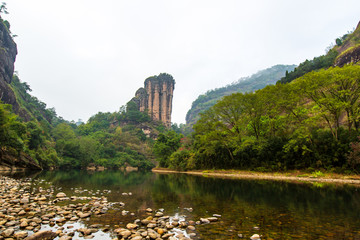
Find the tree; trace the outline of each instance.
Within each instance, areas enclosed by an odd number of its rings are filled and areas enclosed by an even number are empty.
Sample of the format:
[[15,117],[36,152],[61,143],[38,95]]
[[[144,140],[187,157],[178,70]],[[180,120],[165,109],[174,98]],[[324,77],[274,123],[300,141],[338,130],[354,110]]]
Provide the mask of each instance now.
[[81,166],[85,167],[89,165],[89,163],[93,163],[98,157],[98,151],[100,144],[99,142],[92,138],[87,136],[83,136],[85,137],[80,137],[79,142],[79,146],[80,160]]
[[343,112],[345,111],[347,118],[347,126],[350,133],[353,124],[357,130],[359,127],[360,114],[359,107],[360,83],[360,66],[354,65],[350,65],[342,68],[337,67],[326,70],[321,70],[317,72],[312,72],[303,76],[299,82],[300,86],[306,97],[307,97],[313,101],[313,110],[315,114],[319,114],[326,122],[335,139],[338,139],[338,130],[340,126],[340,118]]
[[36,149],[41,146],[44,142],[44,136],[42,135],[42,131],[41,129],[36,122],[32,121],[26,123],[27,132],[28,136],[28,145],[29,149]]
[[337,38],[335,41],[337,46],[341,46],[343,42],[342,41],[340,38]]
[[173,152],[174,152],[180,147],[181,143],[180,141],[183,136],[182,134],[178,134],[174,131],[167,131],[169,132],[159,134],[153,148],[153,151],[155,155],[159,161],[159,166],[162,167],[168,167],[169,165],[169,158]]
[[25,132],[26,134],[26,129],[25,125],[17,120],[17,116],[11,112],[12,106],[7,104],[2,104],[0,101],[0,144],[1,148],[6,149],[8,146],[18,151],[23,150],[24,146],[24,142],[26,139]]
[[3,2],[2,3],[0,6],[0,17],[1,19],[1,14],[8,14],[7,7],[6,8],[6,4],[7,3]]

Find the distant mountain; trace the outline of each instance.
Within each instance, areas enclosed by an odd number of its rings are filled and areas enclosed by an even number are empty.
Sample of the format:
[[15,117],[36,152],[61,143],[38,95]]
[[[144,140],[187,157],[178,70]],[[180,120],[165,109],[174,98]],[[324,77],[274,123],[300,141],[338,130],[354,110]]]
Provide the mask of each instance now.
[[237,92],[249,92],[257,90],[263,88],[268,85],[275,83],[283,77],[284,77],[286,72],[293,71],[296,65],[276,65],[274,66],[260,71],[248,77],[244,77],[233,83],[224,87],[210,90],[204,94],[200,95],[192,104],[191,109],[187,112],[186,119],[186,131],[190,130],[192,126],[199,118],[199,113],[203,112],[211,107],[219,100],[223,97]]

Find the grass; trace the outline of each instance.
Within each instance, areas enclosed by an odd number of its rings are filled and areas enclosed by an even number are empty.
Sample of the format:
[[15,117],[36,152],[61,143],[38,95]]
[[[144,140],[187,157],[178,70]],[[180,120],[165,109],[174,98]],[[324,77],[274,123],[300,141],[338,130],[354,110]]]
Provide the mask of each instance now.
[[323,177],[326,175],[320,171],[316,171],[312,173],[311,176],[311,177],[316,178]]

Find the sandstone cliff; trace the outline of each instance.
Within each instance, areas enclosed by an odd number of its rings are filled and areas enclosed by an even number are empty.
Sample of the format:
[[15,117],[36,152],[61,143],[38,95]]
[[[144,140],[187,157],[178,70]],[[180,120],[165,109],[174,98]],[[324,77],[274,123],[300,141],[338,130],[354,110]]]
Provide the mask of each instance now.
[[348,49],[339,55],[335,62],[335,66],[337,66],[341,67],[347,64],[356,63],[360,61],[360,44],[357,45]]
[[41,166],[28,155],[23,152],[20,152],[20,154],[14,153],[10,151],[4,150],[0,150],[0,171],[23,171],[27,169],[38,170],[42,170]]
[[17,52],[17,47],[4,24],[0,20],[0,100],[4,103],[12,105],[15,112],[19,111],[19,104],[17,103],[15,95],[11,88],[9,84],[11,83],[14,70],[14,63],[16,58]]
[[337,66],[341,67],[347,64],[356,63],[360,61],[360,22],[359,22],[354,32],[350,34],[341,46],[337,48],[337,50],[339,54],[335,61],[335,66]]
[[171,128],[171,123],[172,103],[175,81],[171,75],[164,73],[162,73],[157,76],[150,77],[145,80],[144,87],[137,90],[135,97],[133,100],[138,106],[139,111],[148,113],[152,120],[157,121],[161,121],[166,127]]
[[[17,101],[16,96],[14,92],[10,86],[12,79],[14,71],[14,63],[16,58],[17,52],[17,48],[16,44],[11,37],[7,28],[0,18],[0,99],[0,103],[11,104],[13,109],[15,113],[19,114],[21,112],[21,107]],[[33,160],[30,156],[22,152],[18,153],[2,147],[0,145],[0,171],[9,171],[29,169],[42,169],[37,162]]]

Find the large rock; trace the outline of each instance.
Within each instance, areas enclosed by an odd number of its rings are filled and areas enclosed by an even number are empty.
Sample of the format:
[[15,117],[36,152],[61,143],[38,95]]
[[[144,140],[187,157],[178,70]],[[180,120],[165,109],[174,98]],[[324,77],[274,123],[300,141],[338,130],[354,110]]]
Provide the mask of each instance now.
[[66,194],[62,192],[58,192],[60,193],[57,193],[56,198],[62,198],[66,197]]
[[261,239],[259,235],[257,234],[255,234],[251,236],[250,239],[253,240],[260,240]]
[[14,235],[15,238],[18,239],[22,239],[28,236],[28,232],[26,231],[18,231],[20,232],[16,232]]
[[125,239],[127,238],[132,234],[131,231],[128,230],[123,228],[119,228],[113,231],[118,234],[119,235],[120,235]]
[[132,223],[128,223],[126,226],[126,228],[131,230],[136,228],[139,226],[137,225]]
[[5,230],[0,234],[4,237],[7,238],[11,236],[14,232],[14,229],[13,228],[9,228]]
[[164,73],[162,73],[157,76],[153,76],[146,79],[144,83],[144,88],[138,89],[132,101],[135,102],[138,107],[139,111],[144,112],[148,112],[152,120],[158,121],[162,121],[166,127],[170,128],[171,124],[172,103],[175,81],[171,75]]
[[41,231],[37,232],[26,238],[24,239],[27,240],[51,240],[58,236],[57,235],[56,233],[49,230],[43,230],[45,231]]
[[352,63],[354,64],[360,61],[360,46],[356,46],[352,48],[346,51],[345,51],[338,56],[335,63],[335,66],[337,66],[341,67],[347,64],[351,64]]

